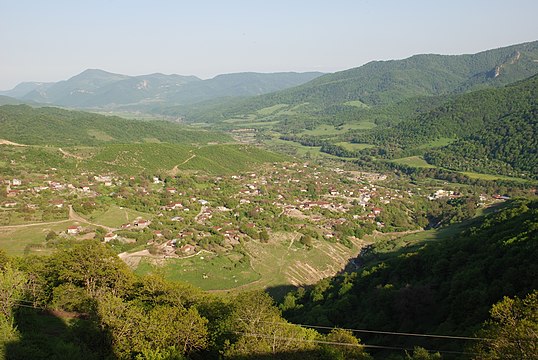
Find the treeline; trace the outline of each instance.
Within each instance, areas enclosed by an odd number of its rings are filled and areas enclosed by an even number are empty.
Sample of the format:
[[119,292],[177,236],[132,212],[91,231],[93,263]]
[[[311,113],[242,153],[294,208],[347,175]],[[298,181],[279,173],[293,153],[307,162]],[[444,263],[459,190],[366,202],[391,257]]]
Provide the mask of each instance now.
[[[505,296],[518,296],[522,298],[534,289],[538,289],[538,266],[535,260],[538,255],[538,201],[521,199],[512,202],[507,206],[475,223],[461,234],[455,234],[451,239],[428,243],[420,248],[404,249],[394,254],[378,254],[374,246],[361,257],[362,263],[367,265],[357,271],[321,281],[311,289],[300,289],[287,295],[281,305],[286,318],[297,323],[360,329],[373,329],[382,331],[454,335],[472,335],[488,317],[488,308]],[[380,345],[401,346],[413,346],[418,340],[403,337],[364,334],[363,339]],[[466,346],[459,340],[447,340],[423,339],[420,343],[424,347],[456,351],[463,351]]]

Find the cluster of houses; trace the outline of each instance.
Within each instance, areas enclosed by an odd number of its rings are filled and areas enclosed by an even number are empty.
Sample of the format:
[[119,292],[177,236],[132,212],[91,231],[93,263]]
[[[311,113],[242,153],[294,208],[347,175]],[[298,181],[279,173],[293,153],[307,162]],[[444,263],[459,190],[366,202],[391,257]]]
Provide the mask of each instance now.
[[[268,213],[267,208],[281,210],[281,215],[303,219],[317,227],[326,238],[335,237],[334,228],[349,221],[368,221],[382,227],[379,217],[384,211],[384,207],[393,201],[407,198],[415,195],[409,191],[385,188],[381,182],[386,179],[386,175],[347,171],[337,168],[332,171],[321,170],[307,163],[272,164],[250,173],[209,179],[213,190],[202,195],[184,192],[165,183],[157,176],[146,179],[144,185],[138,183],[126,191],[120,187],[109,189],[119,199],[130,194],[153,196],[158,200],[153,221],[160,222],[173,221],[166,226],[175,229],[175,238],[171,240],[169,235],[165,238],[161,230],[155,230],[153,244],[158,244],[163,252],[169,256],[176,254],[190,255],[196,252],[197,242],[192,238],[201,239],[214,235],[222,236],[226,247],[234,247],[252,229],[258,231],[262,230],[254,218]],[[24,187],[25,180],[14,178],[4,181],[9,200],[2,203],[4,207],[17,207],[16,198],[24,191],[30,191],[35,194],[47,190],[93,198],[97,196],[98,185],[108,187],[121,185],[123,179],[109,175],[80,174],[80,185],[47,179],[40,185]],[[121,230],[137,230],[161,228],[151,226],[152,221],[140,218],[120,226]],[[462,195],[453,191],[440,189],[429,195],[427,199],[454,198]],[[219,198],[222,189],[226,190],[238,205],[231,209],[221,205],[212,205],[224,203]],[[66,207],[65,200],[58,195],[48,202],[49,206],[60,209]],[[252,217],[242,223],[246,230],[237,221],[231,222],[243,208]],[[81,226],[70,226],[65,233],[76,237],[84,231]],[[111,232],[105,235],[104,241],[108,242],[118,238],[118,234]],[[192,224],[182,229],[181,223]],[[202,231],[200,226],[206,226],[207,230]],[[506,198],[500,195],[496,198],[502,200]],[[229,215],[222,214],[229,211]],[[195,197],[202,196],[206,199]]]

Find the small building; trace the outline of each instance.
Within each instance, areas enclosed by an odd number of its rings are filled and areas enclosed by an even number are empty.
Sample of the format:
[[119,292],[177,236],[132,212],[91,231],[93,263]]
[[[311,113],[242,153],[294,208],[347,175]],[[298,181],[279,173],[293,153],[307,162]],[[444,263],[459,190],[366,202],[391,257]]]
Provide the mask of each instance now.
[[22,181],[19,179],[14,178],[12,181],[12,185],[14,186],[18,186],[22,185]]
[[16,197],[18,195],[20,191],[16,190],[9,190],[6,195],[9,198]]
[[184,207],[182,203],[178,202],[174,202],[169,204],[165,207],[167,210],[171,210],[182,209]]
[[118,235],[113,233],[107,233],[104,237],[104,242],[108,242],[112,240],[117,239]]
[[181,252],[187,255],[192,254],[195,252],[195,246],[194,246],[190,244],[183,245],[180,249]]
[[151,221],[149,220],[139,219],[134,222],[134,226],[141,229],[148,227],[151,223]]
[[76,235],[80,233],[81,229],[81,227],[79,226],[73,225],[75,226],[69,226],[67,229],[67,234],[72,235]]
[[64,201],[60,199],[56,199],[58,200],[52,200],[50,203],[51,206],[58,208],[63,208],[64,204]]

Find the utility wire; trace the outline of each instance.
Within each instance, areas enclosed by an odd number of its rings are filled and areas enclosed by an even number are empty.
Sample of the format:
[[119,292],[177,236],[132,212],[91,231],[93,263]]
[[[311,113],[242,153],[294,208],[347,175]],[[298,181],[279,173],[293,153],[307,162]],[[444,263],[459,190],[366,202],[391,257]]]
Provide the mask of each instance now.
[[[308,339],[304,339],[288,337],[284,337],[274,336],[263,334],[240,332],[234,332],[235,334],[239,334],[247,336],[259,338],[263,338],[275,340],[292,341],[300,342],[321,344],[334,345],[346,346],[351,347],[359,347],[370,348],[383,349],[403,351],[412,351],[413,349],[401,347],[389,346],[376,345],[360,344],[354,344],[338,342],[330,341]],[[451,354],[476,355],[473,353],[456,351],[442,350],[427,350],[429,352],[449,353]]]
[[[409,348],[390,346],[363,344],[355,344],[331,341],[308,339],[304,339],[288,337],[266,335],[266,334],[249,333],[245,332],[233,332],[233,333],[252,337],[286,341],[291,341],[331,345],[335,345],[353,347],[360,347],[378,349],[405,351],[409,351],[414,350]],[[367,332],[380,333],[390,335],[398,335],[425,336],[447,338],[454,338],[452,337],[440,335],[440,336],[425,334],[414,334],[391,332],[383,332],[369,331]],[[261,321],[259,322],[273,324],[305,327],[327,329],[332,329],[334,328],[323,326],[315,326],[278,322]],[[15,299],[15,306],[29,308],[46,310],[46,308],[17,302],[32,302],[22,299]],[[451,354],[471,355],[475,355],[474,353],[454,351],[444,350],[431,350],[427,349],[428,352],[435,352]],[[453,337],[457,339],[470,339],[475,340],[475,338]],[[346,330],[359,332],[363,330],[351,329],[343,329]],[[489,340],[482,338],[476,338],[480,340]],[[243,321],[243,319],[238,319]]]
[[[422,337],[439,338],[444,339],[467,340],[477,340],[488,341],[493,340],[488,338],[471,337],[457,336],[444,335],[430,334],[410,333],[404,332],[395,332],[372,330],[358,329],[344,328],[340,329],[347,330],[352,332],[365,333],[369,333],[387,335],[399,336]],[[264,321],[262,320],[258,322],[265,323],[281,325],[288,325],[292,326],[294,325],[306,328],[322,329],[331,330],[337,327],[332,327],[316,325],[311,325],[291,323]],[[246,321],[241,319],[239,320]]]

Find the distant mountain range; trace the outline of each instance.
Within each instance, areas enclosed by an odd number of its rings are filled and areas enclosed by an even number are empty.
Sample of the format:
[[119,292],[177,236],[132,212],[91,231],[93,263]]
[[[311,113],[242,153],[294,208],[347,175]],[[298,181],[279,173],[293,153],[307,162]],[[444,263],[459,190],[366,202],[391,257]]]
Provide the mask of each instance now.
[[150,109],[154,106],[192,104],[198,102],[224,97],[254,96],[276,91],[302,84],[322,75],[318,72],[297,73],[293,72],[273,73],[240,73],[220,75],[208,80],[202,80],[194,76],[154,74],[135,76],[120,75],[96,69],[89,69],[67,80],[54,83],[25,82],[18,85],[12,90],[0,92],[0,95],[11,97],[23,101],[77,108],[117,109],[125,107]]
[[67,80],[54,83],[26,82],[0,94],[23,101],[83,109],[130,110],[167,114],[212,117],[211,121],[219,121],[214,115],[219,114],[223,117],[240,115],[278,104],[296,105],[309,103],[305,112],[318,113],[328,107],[354,102],[374,106],[394,103],[408,98],[457,94],[488,87],[499,87],[538,74],[538,41],[534,41],[473,54],[461,55],[438,55],[430,54],[416,55],[403,60],[373,61],[360,67],[325,75],[318,72],[296,73],[292,72],[276,73],[240,73],[220,75],[208,80],[202,80],[194,76],[154,74],[135,76],[115,74],[95,69],[89,69]]
[[[529,77],[538,73],[538,41],[530,42],[486,51],[475,54],[459,55],[438,55],[430,54],[416,55],[403,60],[373,61],[360,67],[321,76],[297,87],[238,101],[237,100],[216,104],[209,101],[206,106],[197,105],[194,109],[187,108],[187,114],[195,121],[218,121],[217,115],[221,116],[222,120],[250,113],[276,105],[287,105],[291,107],[302,104],[309,104],[301,108],[309,115],[318,116],[329,108],[331,116],[340,116],[334,110],[334,106],[345,106],[344,112],[348,112],[351,103],[372,106],[391,104],[410,98],[453,95],[491,87],[500,87]],[[185,112],[185,107],[167,109],[166,113],[171,114]]]

